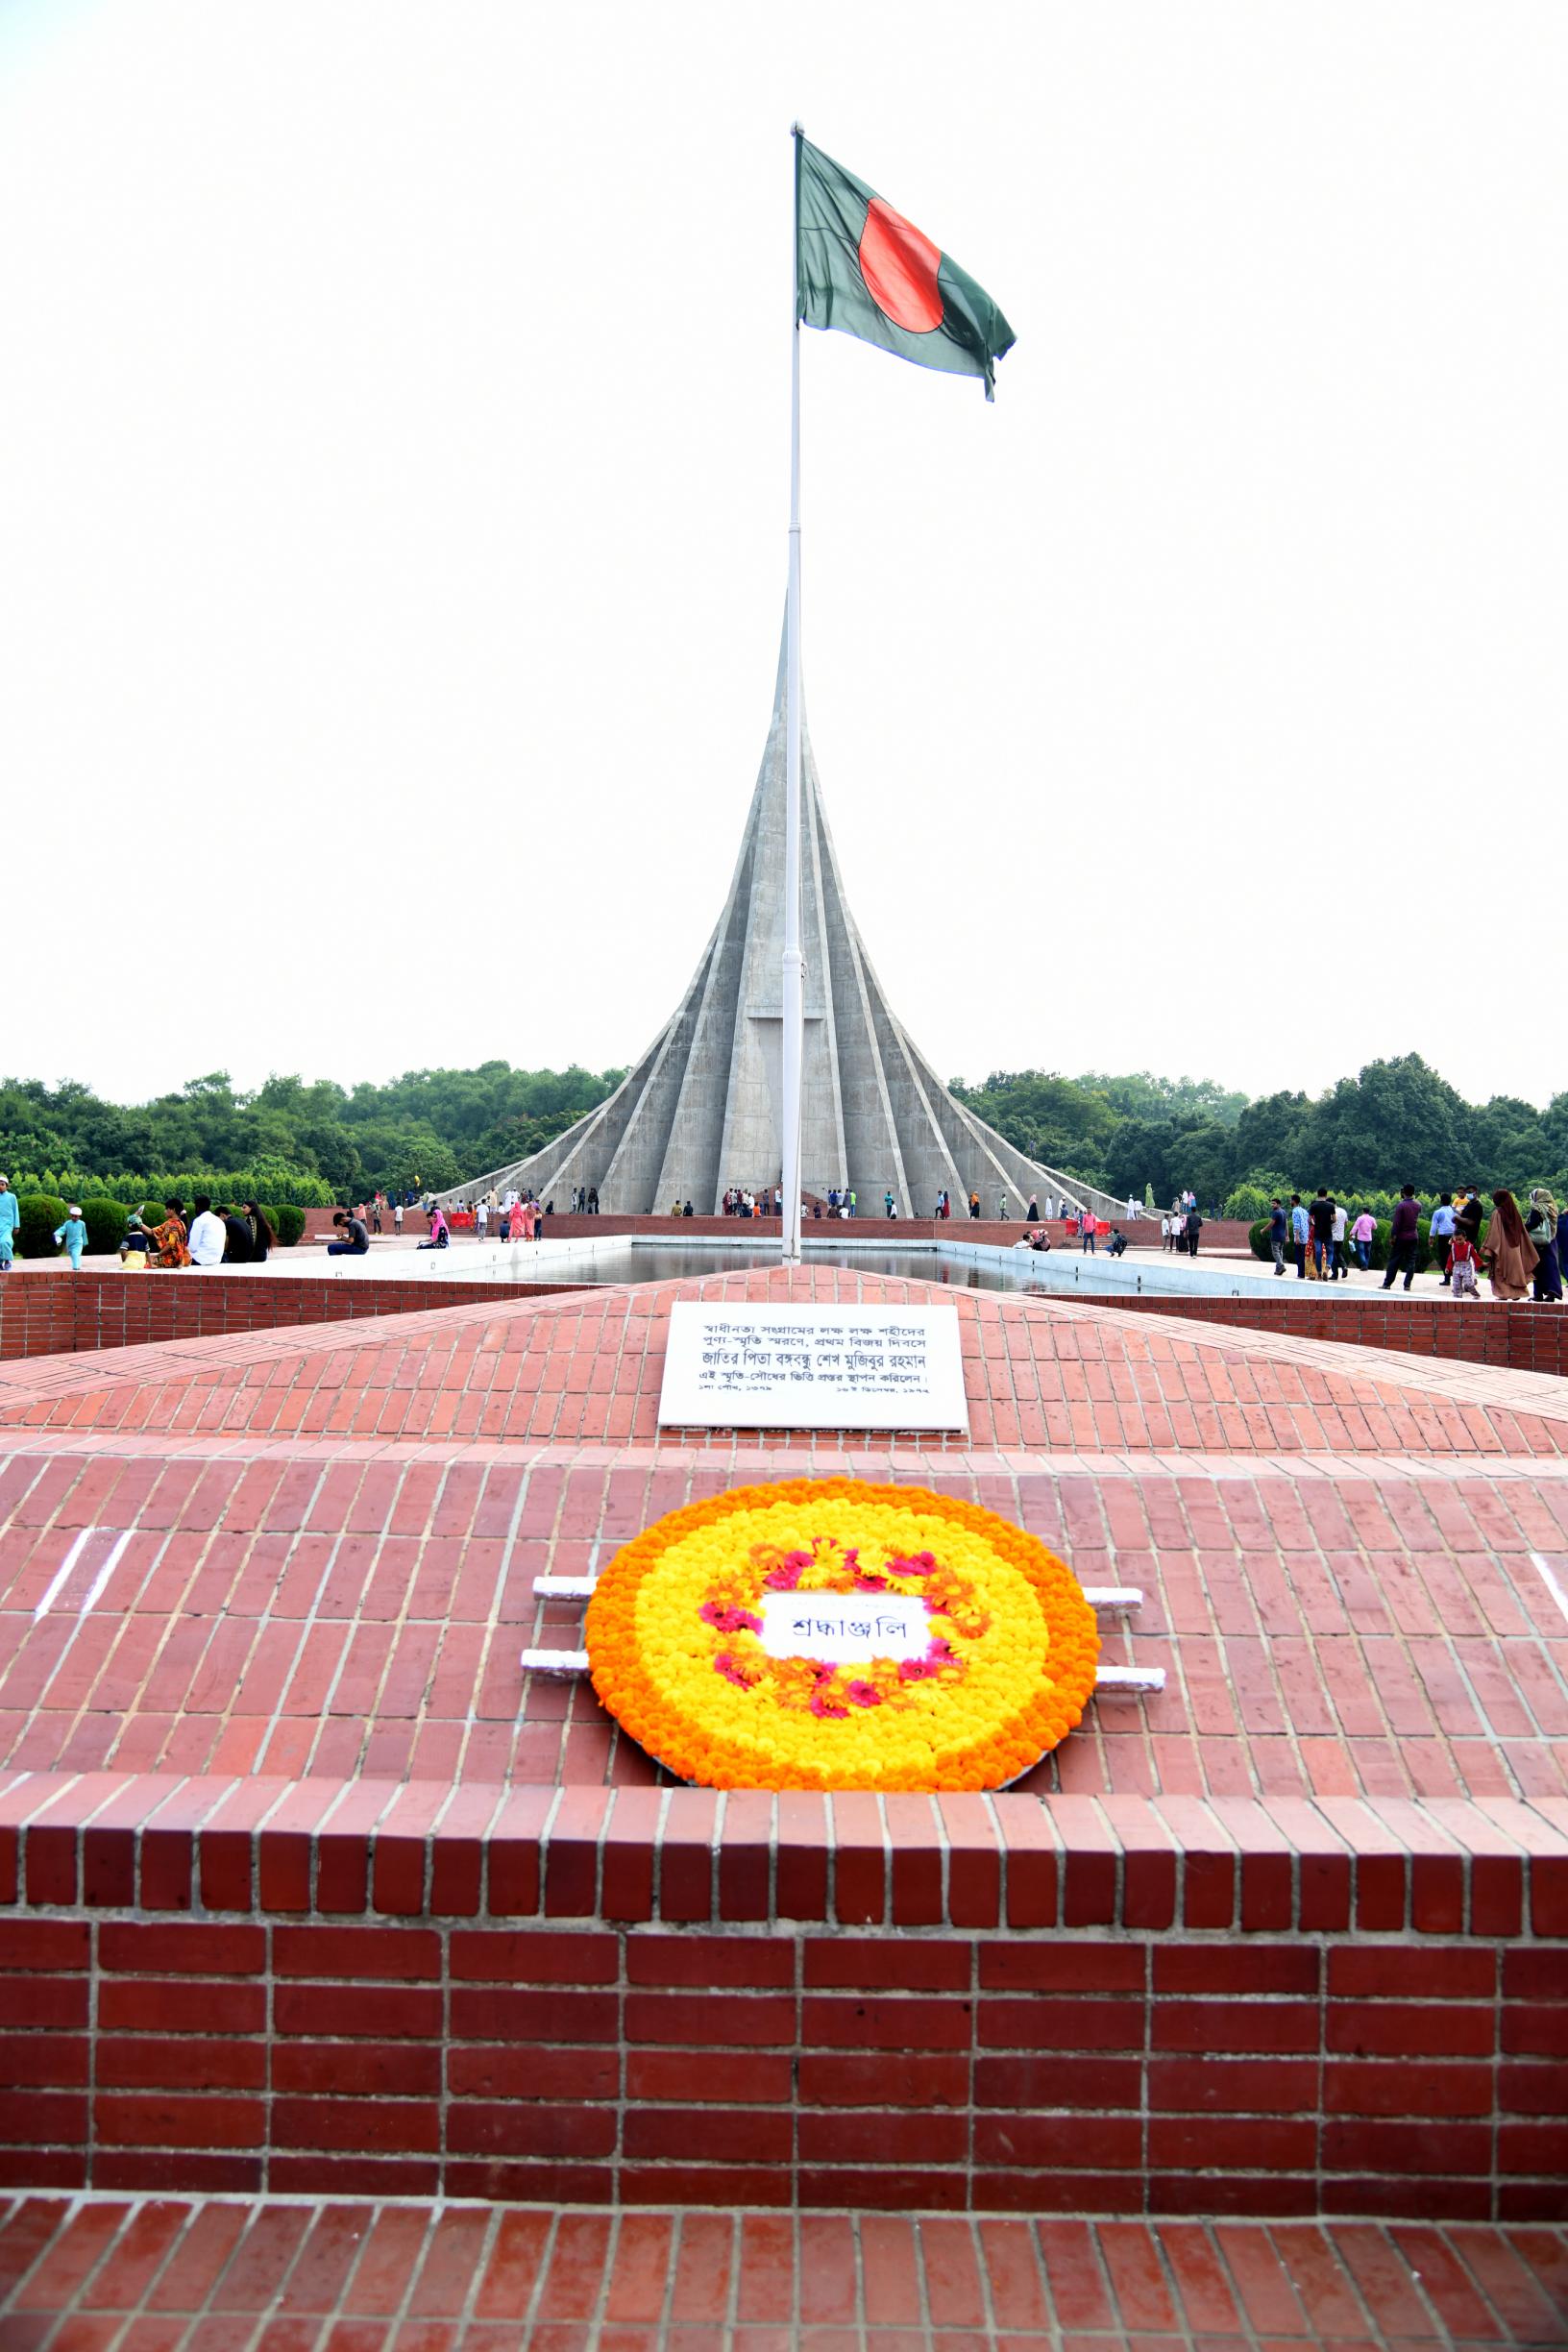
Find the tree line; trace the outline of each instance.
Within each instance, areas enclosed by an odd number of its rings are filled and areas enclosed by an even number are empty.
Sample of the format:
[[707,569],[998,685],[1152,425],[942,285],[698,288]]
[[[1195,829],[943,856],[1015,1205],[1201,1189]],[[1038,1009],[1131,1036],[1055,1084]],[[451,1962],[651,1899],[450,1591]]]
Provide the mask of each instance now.
[[953,1081],[954,1094],[1031,1157],[1098,1184],[1116,1196],[1152,1194],[1162,1206],[1188,1186],[1209,1212],[1254,1216],[1253,1195],[1329,1186],[1342,1192],[1393,1193],[1407,1181],[1427,1195],[1472,1180],[1483,1188],[1549,1183],[1560,1196],[1568,1188],[1568,1091],[1557,1093],[1544,1111],[1509,1095],[1472,1105],[1416,1054],[1370,1063],[1315,1096],[1286,1090],[1252,1099],[1204,1081],[1110,1077],[1092,1072],[1074,1080],[1040,1072],[994,1073],[979,1088]]
[[[977,1087],[954,1079],[951,1090],[1027,1156],[1123,1196],[1151,1191],[1159,1204],[1189,1186],[1208,1211],[1253,1215],[1252,1194],[1328,1186],[1375,1194],[1410,1181],[1425,1194],[1467,1181],[1522,1190],[1543,1182],[1568,1193],[1568,1091],[1542,1110],[1512,1096],[1471,1105],[1416,1055],[1373,1062],[1316,1096],[1286,1090],[1253,1099],[1207,1080],[1110,1073],[994,1072]],[[474,1069],[413,1070],[381,1086],[273,1075],[253,1093],[235,1090],[227,1071],[210,1072],[145,1104],[115,1105],[74,1081],[52,1089],[36,1080],[0,1080],[0,1167],[16,1188],[63,1193],[98,1187],[130,1195],[139,1184],[156,1195],[160,1178],[183,1178],[186,1197],[200,1176],[234,1175],[228,1187],[269,1201],[344,1199],[373,1190],[443,1189],[534,1153],[612,1091],[624,1070],[520,1069],[495,1060]]]

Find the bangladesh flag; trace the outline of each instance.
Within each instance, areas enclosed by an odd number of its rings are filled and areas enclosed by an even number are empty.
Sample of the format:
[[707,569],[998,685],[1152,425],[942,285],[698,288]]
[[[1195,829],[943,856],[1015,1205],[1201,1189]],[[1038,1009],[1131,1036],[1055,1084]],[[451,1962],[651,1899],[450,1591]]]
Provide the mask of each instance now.
[[872,189],[797,134],[796,142],[797,317],[810,327],[843,331],[922,366],[984,378],[987,400],[993,399],[994,364],[1017,339],[998,306],[977,282]]

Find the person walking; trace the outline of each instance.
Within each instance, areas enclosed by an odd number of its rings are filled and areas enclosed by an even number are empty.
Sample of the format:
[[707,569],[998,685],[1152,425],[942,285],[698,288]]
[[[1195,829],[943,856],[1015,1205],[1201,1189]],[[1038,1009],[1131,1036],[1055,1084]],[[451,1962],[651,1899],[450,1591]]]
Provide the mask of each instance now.
[[1363,1209],[1358,1215],[1350,1230],[1350,1237],[1355,1248],[1359,1266],[1364,1272],[1370,1269],[1370,1249],[1375,1237],[1376,1221],[1368,1210]]
[[1204,1221],[1199,1212],[1194,1195],[1192,1195],[1186,1218],[1186,1237],[1188,1253],[1194,1261],[1199,1256],[1199,1238]]
[[1492,1195],[1494,1213],[1489,1222],[1481,1254],[1488,1269],[1494,1296],[1512,1304],[1525,1298],[1539,1257],[1527,1232],[1514,1196],[1507,1188],[1498,1188]]
[[894,1195],[891,1188],[885,1190],[884,1197],[884,1210],[885,1217],[891,1220],[894,1213]]
[[1429,1238],[1433,1256],[1439,1268],[1441,1286],[1447,1286],[1450,1280],[1449,1261],[1456,1225],[1456,1214],[1450,1192],[1440,1193],[1438,1202],[1432,1213],[1429,1226]]
[[968,1211],[971,1220],[978,1220],[980,1215],[980,1199],[977,1191],[971,1190],[968,1202]]
[[1293,1192],[1290,1197],[1290,1217],[1291,1248],[1298,1279],[1306,1279],[1308,1251],[1311,1231],[1309,1213],[1299,1194]]
[[1558,1214],[1555,1199],[1546,1187],[1531,1188],[1530,1198],[1531,1206],[1524,1218],[1525,1230],[1538,1256],[1532,1278],[1532,1295],[1537,1302],[1562,1301],[1563,1289],[1556,1241]]
[[1310,1213],[1314,1271],[1319,1279],[1332,1279],[1332,1252],[1334,1216],[1335,1205],[1329,1195],[1325,1187],[1320,1186],[1311,1205]]
[[1450,1244],[1451,1296],[1457,1300],[1479,1300],[1478,1267],[1479,1262],[1475,1246],[1463,1230],[1457,1230]]
[[12,1191],[7,1178],[0,1176],[0,1275],[9,1274],[12,1264],[15,1236],[19,1220],[19,1207],[15,1196]]
[[1348,1266],[1346,1262],[1346,1232],[1348,1213],[1344,1205],[1335,1202],[1332,1236],[1333,1270],[1335,1279],[1348,1279]]
[[1382,1288],[1387,1290],[1392,1289],[1397,1275],[1404,1270],[1404,1289],[1409,1292],[1412,1287],[1419,1239],[1419,1210],[1412,1186],[1407,1184],[1402,1188],[1400,1199],[1393,1212],[1388,1263]]
[[1286,1221],[1285,1210],[1278,1195],[1271,1200],[1269,1240],[1276,1277],[1283,1277],[1286,1270]]
[[79,1204],[70,1204],[65,1218],[54,1232],[53,1237],[57,1246],[63,1244],[69,1257],[72,1272],[79,1272],[83,1252],[86,1244],[87,1231]]
[[1462,1234],[1469,1239],[1479,1259],[1483,1213],[1477,1187],[1472,1183],[1463,1188],[1459,1200],[1456,1205],[1455,1231]]
[[1038,1224],[1039,1220],[1038,1196],[1031,1194],[1026,1213],[1026,1221],[1032,1226]]

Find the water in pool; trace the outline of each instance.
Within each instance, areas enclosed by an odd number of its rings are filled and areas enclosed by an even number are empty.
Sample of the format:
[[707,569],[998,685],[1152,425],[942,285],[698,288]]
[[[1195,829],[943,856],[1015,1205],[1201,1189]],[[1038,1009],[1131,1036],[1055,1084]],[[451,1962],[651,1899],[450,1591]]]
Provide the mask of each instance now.
[[[1063,1249],[1045,1253],[1006,1249],[956,1250],[939,1245],[907,1248],[816,1245],[806,1241],[805,1263],[842,1266],[951,1286],[1043,1295],[1236,1295],[1252,1291],[1256,1283],[1217,1260],[1210,1266],[1144,1260],[1132,1263]],[[777,1244],[685,1243],[629,1239],[600,1244],[593,1249],[500,1252],[505,1262],[473,1266],[475,1277],[598,1285],[669,1280],[778,1264]],[[443,1274],[466,1275],[465,1250],[442,1267]]]

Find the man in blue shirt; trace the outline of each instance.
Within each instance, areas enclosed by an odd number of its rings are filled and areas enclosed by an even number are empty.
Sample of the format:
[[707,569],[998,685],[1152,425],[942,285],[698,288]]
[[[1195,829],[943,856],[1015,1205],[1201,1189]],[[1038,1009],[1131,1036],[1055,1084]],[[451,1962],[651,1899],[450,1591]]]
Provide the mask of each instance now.
[[19,1222],[19,1209],[16,1197],[10,1189],[8,1179],[0,1175],[0,1274],[9,1273],[12,1262],[15,1233]]
[[1433,1211],[1430,1222],[1429,1237],[1433,1256],[1440,1269],[1440,1286],[1449,1286],[1451,1275],[1450,1255],[1456,1221],[1456,1213],[1450,1193],[1444,1192],[1440,1196],[1438,1205]]
[[1307,1251],[1310,1237],[1310,1217],[1299,1193],[1292,1193],[1290,1213],[1291,1242],[1298,1279],[1306,1279]]
[[1286,1213],[1280,1199],[1275,1195],[1271,1204],[1269,1239],[1274,1261],[1275,1276],[1284,1276],[1286,1228]]

